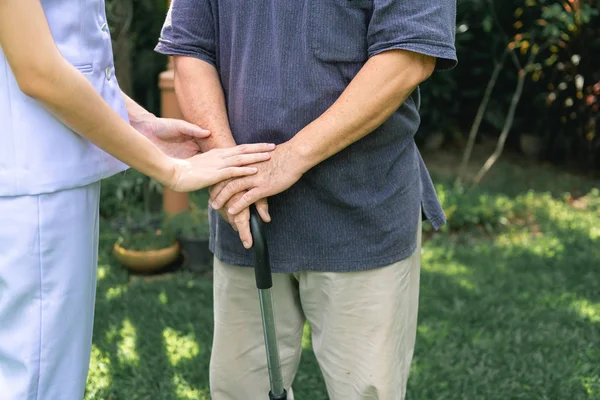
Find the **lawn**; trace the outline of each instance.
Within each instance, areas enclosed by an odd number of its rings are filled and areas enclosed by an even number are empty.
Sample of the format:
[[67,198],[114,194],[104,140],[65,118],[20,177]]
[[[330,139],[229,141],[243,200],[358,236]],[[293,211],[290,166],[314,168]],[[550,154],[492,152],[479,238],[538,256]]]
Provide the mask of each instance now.
[[[493,169],[482,187],[464,194],[451,189],[448,165],[456,165],[455,156],[434,156],[428,161],[451,221],[441,233],[426,232],[423,251],[419,327],[414,361],[409,381],[407,400],[600,399],[600,195],[597,190],[600,182],[581,178],[547,167],[503,162]],[[210,278],[179,273],[150,278],[131,277],[115,262],[110,253],[115,237],[108,223],[102,223],[96,315],[92,356],[86,399],[127,400],[147,399],[152,400],[208,399],[208,365],[212,335],[212,287]],[[328,399],[311,346],[307,328],[301,366],[294,385],[297,400]]]

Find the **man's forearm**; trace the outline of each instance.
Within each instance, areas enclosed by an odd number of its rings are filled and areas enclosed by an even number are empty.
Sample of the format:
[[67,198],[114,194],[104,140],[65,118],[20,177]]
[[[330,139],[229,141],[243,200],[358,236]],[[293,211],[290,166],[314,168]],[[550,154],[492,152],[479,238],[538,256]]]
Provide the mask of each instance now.
[[200,145],[202,153],[214,148],[232,147],[236,145],[231,132],[227,115],[223,90],[217,71],[213,66],[201,60],[184,56],[174,56],[175,72],[175,85],[178,102],[185,120],[211,131],[211,136],[201,141]]
[[419,54],[398,50],[391,50],[372,57],[364,66],[335,103],[323,114],[299,132],[287,144],[291,152],[302,166],[304,172],[365,136],[374,130],[393,114],[416,88],[421,83],[431,75],[435,66],[435,59]]

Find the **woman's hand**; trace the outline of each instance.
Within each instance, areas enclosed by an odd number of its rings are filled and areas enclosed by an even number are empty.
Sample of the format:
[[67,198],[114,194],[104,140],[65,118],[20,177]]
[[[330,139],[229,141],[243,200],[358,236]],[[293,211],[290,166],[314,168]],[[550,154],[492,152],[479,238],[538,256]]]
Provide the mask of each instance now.
[[201,152],[199,144],[199,140],[208,138],[211,133],[207,130],[193,124],[180,119],[164,118],[160,118],[149,112],[139,105],[123,92],[123,96],[127,110],[130,124],[137,131],[146,137],[167,155],[174,158],[181,159],[186,159],[195,156]]
[[174,171],[170,180],[164,184],[173,191],[182,192],[188,192],[198,190],[232,178],[253,175],[259,170],[255,167],[249,165],[266,161],[270,159],[271,153],[275,148],[275,144],[245,144],[230,148],[214,149],[184,160],[174,160]]

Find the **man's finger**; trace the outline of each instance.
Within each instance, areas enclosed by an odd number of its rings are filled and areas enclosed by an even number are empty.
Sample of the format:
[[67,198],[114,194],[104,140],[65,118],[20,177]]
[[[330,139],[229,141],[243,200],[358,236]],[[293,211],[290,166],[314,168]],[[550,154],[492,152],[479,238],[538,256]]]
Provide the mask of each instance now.
[[[224,220],[231,225],[231,221],[227,213],[224,209],[219,209],[221,210],[217,210],[217,211]],[[235,230],[235,227],[234,228]]]
[[250,220],[250,214],[249,209],[246,209],[234,216],[235,224],[239,233],[240,239],[242,242],[244,247],[248,249],[252,247],[252,237],[250,229],[249,218]]
[[228,208],[227,212],[234,215],[238,213],[256,202],[265,197],[258,188],[253,188],[244,194],[241,198]]
[[[227,183],[224,187],[219,193],[215,195],[214,200],[211,201],[211,206],[215,209],[219,209],[229,202],[232,197],[237,194],[246,190],[250,189],[253,185],[252,179],[235,179]],[[244,209],[239,207],[238,212],[231,214],[237,214]]]
[[262,220],[267,223],[272,221],[268,210],[268,203],[266,198],[262,199],[258,200],[255,204],[257,210],[259,215],[260,215]]
[[222,169],[218,170],[216,176],[216,180],[219,181],[235,178],[241,178],[247,176],[254,175],[258,172],[258,168],[254,167],[229,167]]
[[231,182],[231,179],[223,181],[222,181],[210,187],[209,192],[209,201],[212,202],[228,183]]

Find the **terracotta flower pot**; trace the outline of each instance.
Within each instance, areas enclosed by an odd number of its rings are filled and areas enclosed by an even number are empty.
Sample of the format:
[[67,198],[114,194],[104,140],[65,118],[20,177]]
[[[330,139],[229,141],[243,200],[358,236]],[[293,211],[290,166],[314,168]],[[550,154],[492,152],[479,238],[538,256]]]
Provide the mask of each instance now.
[[155,272],[165,267],[176,260],[178,258],[180,251],[180,245],[177,241],[169,247],[157,250],[141,251],[130,250],[123,248],[118,242],[114,244],[113,252],[118,261],[123,264],[126,268],[136,272],[142,272],[146,273],[151,272]]

